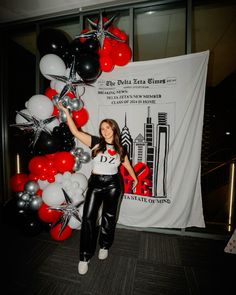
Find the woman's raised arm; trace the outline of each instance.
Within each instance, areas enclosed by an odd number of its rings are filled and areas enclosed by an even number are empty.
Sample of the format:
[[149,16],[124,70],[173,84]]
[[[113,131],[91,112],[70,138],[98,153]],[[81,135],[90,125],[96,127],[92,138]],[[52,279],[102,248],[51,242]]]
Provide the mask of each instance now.
[[74,122],[70,114],[68,109],[63,106],[61,102],[59,102],[58,105],[61,110],[63,110],[66,115],[67,121],[68,126],[72,134],[81,142],[89,147],[91,146],[91,135],[88,134],[84,132],[77,129],[77,127]]

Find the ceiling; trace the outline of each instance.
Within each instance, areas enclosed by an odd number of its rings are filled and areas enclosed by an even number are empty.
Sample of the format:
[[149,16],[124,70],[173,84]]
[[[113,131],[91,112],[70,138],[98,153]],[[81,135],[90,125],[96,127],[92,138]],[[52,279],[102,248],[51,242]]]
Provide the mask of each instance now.
[[[224,79],[232,74],[236,69],[236,2],[232,4],[220,6],[219,5],[199,6],[195,7],[193,15],[193,41],[192,52],[198,52],[208,50],[210,51],[210,55],[207,82],[208,86],[216,86]],[[36,1],[28,0],[1,0],[0,5],[0,23],[19,20],[23,20],[52,13],[62,13],[71,9],[78,9],[82,11],[104,5],[108,6],[131,3],[133,1],[111,0],[52,0],[40,0]],[[140,32],[140,42],[139,46],[148,52],[143,52],[144,56],[149,56],[156,53],[149,52],[154,47],[156,51],[161,52],[164,57],[179,55],[179,52],[184,51],[184,48],[180,48],[178,41],[180,37],[181,28],[178,28],[179,24],[179,19],[181,12],[172,10],[171,13],[167,11],[157,12],[161,14],[156,25],[160,34],[155,34],[151,29],[155,24],[151,25],[144,21],[147,25],[142,25]],[[24,32],[24,35],[17,35],[14,40],[35,54],[35,34]],[[69,28],[71,32],[78,33],[78,28],[74,25]],[[165,30],[166,37],[161,34]],[[125,23],[128,20],[124,18]],[[118,26],[122,25],[122,21]],[[139,2],[134,0],[133,2]]]
[[106,7],[113,5],[123,4],[142,2],[139,0],[20,0],[0,0],[0,23],[2,23],[20,20],[41,16],[58,13],[62,13],[66,11],[74,9],[80,11],[106,5]]

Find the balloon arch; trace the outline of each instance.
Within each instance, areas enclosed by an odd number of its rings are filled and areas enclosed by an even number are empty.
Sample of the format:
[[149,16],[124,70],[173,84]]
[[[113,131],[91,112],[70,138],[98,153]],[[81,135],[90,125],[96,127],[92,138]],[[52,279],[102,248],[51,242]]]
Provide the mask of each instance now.
[[78,128],[83,127],[89,119],[89,114],[84,105],[82,97],[88,87],[92,85],[103,72],[111,72],[117,66],[124,66],[131,60],[132,52],[127,43],[128,37],[123,31],[113,25],[115,16],[108,19],[100,13],[96,21],[88,19],[91,29],[85,29],[70,42],[65,33],[59,29],[47,28],[40,32],[37,39],[37,46],[41,56],[39,64],[40,72],[51,83],[45,90],[43,94],[35,94],[25,102],[25,108],[17,112],[15,123],[10,125],[20,129],[23,134],[27,133],[29,142],[28,149],[31,158],[28,164],[28,173],[18,173],[12,176],[10,180],[11,189],[16,196],[8,203],[8,208],[15,207],[7,214],[13,214],[24,233],[29,234],[36,234],[46,227],[49,231],[52,238],[56,240],[64,240],[68,238],[74,229],[80,229],[85,192],[87,187],[87,177],[80,172],[80,167],[90,161],[90,155],[80,147],[76,146],[76,142],[67,125],[64,113],[59,110],[58,105],[59,100],[69,110],[75,123]]

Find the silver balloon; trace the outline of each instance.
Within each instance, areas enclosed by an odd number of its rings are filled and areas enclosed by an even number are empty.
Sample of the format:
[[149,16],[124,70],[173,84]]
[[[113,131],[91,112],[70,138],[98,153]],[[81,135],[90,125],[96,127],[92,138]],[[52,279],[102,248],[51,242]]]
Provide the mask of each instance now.
[[21,198],[20,199],[24,201],[28,201],[30,198],[30,194],[26,192],[24,192],[21,196]]
[[26,206],[26,202],[23,200],[18,200],[17,203],[17,207],[20,208],[25,208]]
[[19,191],[21,192],[17,192],[16,196],[19,198],[21,198],[24,193],[25,192]]
[[76,152],[75,148],[74,148],[70,150],[70,152],[74,157],[75,155],[75,150]]
[[70,98],[67,96],[65,96],[61,98],[61,102],[63,106],[67,108],[69,104]]
[[61,121],[62,123],[67,121],[67,119],[66,115],[63,110],[59,110],[59,114],[58,115],[60,123]]
[[42,204],[42,199],[41,197],[33,196],[29,204],[30,209],[34,210],[38,210],[41,206]]
[[80,161],[75,161],[73,168],[73,172],[74,170],[75,172],[80,170],[82,165]]
[[76,111],[81,109],[83,106],[84,105],[81,99],[75,98],[71,99],[68,101],[68,108],[72,110],[72,111]]
[[37,192],[39,188],[40,188],[38,183],[34,181],[29,181],[25,184],[24,189],[28,194],[33,195]]
[[88,163],[90,160],[90,154],[87,152],[83,152],[79,157],[81,163]]
[[56,106],[58,105],[59,99],[59,95],[57,94],[58,95],[54,95],[52,99],[53,104]]
[[80,156],[84,151],[82,147],[76,147],[75,150],[75,156]]

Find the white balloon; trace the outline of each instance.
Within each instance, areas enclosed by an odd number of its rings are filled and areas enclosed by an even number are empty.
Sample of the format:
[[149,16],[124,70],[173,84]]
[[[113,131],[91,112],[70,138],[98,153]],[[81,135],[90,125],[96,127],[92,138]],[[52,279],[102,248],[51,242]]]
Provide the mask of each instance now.
[[68,223],[68,226],[73,229],[80,229],[81,227],[81,222],[78,220],[73,216],[72,215]]
[[66,192],[71,199],[73,194],[73,189],[70,187],[64,188],[63,186],[63,188]]
[[57,93],[61,93],[61,92],[66,84],[67,83],[65,83],[61,81],[55,81],[54,88],[55,89]]
[[79,185],[79,186],[83,191],[84,192],[86,190],[88,183],[87,177],[84,174],[80,173],[74,173],[73,175],[72,173],[71,179],[73,182],[77,182]]
[[64,61],[58,56],[54,54],[47,54],[43,56],[40,61],[39,66],[41,74],[47,79],[49,80],[53,80],[53,78],[47,75],[60,75],[60,76],[64,75],[66,68]]
[[80,202],[84,200],[84,198],[83,193],[81,189],[78,189],[76,192],[75,190],[73,194],[71,194],[72,203],[75,205],[79,204]]
[[65,190],[70,188],[72,183],[70,180],[66,179],[62,179],[62,186]]
[[65,201],[64,195],[61,187],[59,184],[54,182],[55,183],[51,183],[43,190],[42,197],[43,201],[49,206],[57,206],[61,204]]
[[39,178],[38,182],[40,189],[44,190],[43,189],[50,183],[46,180],[40,180]]
[[67,171],[65,172],[64,172],[63,176],[63,180],[68,180],[66,179],[70,180],[71,176],[71,172]]
[[[23,118],[20,114],[17,113],[15,120],[16,124],[20,124],[22,123],[29,122],[27,120]],[[22,109],[24,110],[19,111],[25,114],[30,115],[29,111],[26,109]]]
[[28,110],[32,116],[33,116],[40,119],[45,119],[51,116],[53,112],[54,108],[52,101],[46,96],[45,95],[37,94],[39,95],[34,95],[29,99],[28,104]]
[[77,182],[72,182],[72,186],[73,190],[77,190],[79,187],[79,183]]
[[51,80],[50,84],[50,88],[55,89],[56,80]]
[[60,183],[62,183],[63,177],[64,176],[60,173],[59,173],[55,175],[55,182]]

